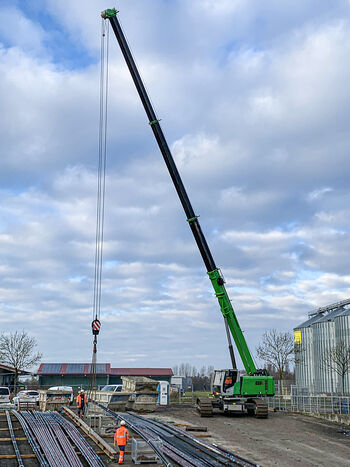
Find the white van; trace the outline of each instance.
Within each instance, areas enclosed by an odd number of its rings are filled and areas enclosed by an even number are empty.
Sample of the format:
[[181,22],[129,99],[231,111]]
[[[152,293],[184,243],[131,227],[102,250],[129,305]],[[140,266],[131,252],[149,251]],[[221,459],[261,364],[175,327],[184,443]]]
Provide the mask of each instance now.
[[10,391],[8,387],[0,387],[0,405],[3,404],[9,404],[10,402]]

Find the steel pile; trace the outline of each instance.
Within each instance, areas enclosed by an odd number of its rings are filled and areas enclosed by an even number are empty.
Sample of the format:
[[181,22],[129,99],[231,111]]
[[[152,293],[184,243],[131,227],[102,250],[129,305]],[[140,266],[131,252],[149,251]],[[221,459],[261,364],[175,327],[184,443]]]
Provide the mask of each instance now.
[[167,466],[171,466],[169,459],[184,467],[219,467],[223,466],[234,467],[258,467],[257,465],[242,458],[217,446],[204,443],[192,435],[176,427],[170,425],[145,418],[135,414],[117,413],[96,402],[92,401],[106,412],[110,416],[118,420],[124,420],[129,427],[143,438],[155,451]]

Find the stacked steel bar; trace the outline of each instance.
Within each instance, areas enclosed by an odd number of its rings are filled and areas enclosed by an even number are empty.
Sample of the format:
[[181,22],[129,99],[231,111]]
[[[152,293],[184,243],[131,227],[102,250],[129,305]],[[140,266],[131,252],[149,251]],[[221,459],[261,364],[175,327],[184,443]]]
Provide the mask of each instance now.
[[237,466],[237,464],[232,462],[226,458],[222,458],[219,452],[215,453],[209,451],[204,443],[200,444],[190,439],[184,439],[184,432],[179,433],[171,427],[169,427],[154,421],[145,419],[142,417],[133,414],[131,417],[142,423],[145,428],[159,436],[169,451],[169,457],[173,458],[171,453],[175,452],[176,454],[180,452],[183,457],[186,461],[186,465],[193,465],[197,467],[207,466],[210,467],[221,467],[222,465],[233,466],[231,465]]
[[12,412],[17,418],[22,427],[23,430],[27,438],[30,445],[40,464],[40,467],[48,467],[49,465],[47,461],[45,459],[40,449],[40,445],[37,442],[33,433],[24,419],[21,414],[19,414],[16,410],[12,410]]
[[51,412],[51,414],[54,419],[64,430],[70,438],[79,449],[82,454],[86,460],[89,466],[94,467],[104,467],[104,464],[100,458],[95,452],[92,447],[88,444],[84,438],[73,424],[62,417],[62,416],[55,412]]
[[[232,453],[230,453],[216,446],[207,444],[178,428],[150,420],[135,414],[121,414],[116,413],[99,403],[93,402],[97,405],[105,410],[108,414],[116,419],[124,420],[126,424],[142,437],[151,447],[156,446],[158,450],[155,449],[158,455],[161,453],[163,459],[165,455],[179,464],[184,467],[219,467],[221,466],[258,467],[258,466]],[[162,451],[157,444],[160,439],[162,443]],[[171,465],[168,460],[166,465]]]
[[53,416],[51,412],[46,412],[41,414],[36,412],[37,417],[42,419],[51,430],[54,434],[60,445],[68,460],[71,467],[83,467],[83,465],[69,440],[61,427],[57,421]]
[[39,443],[50,466],[55,467],[70,467],[69,461],[62,450],[50,428],[40,416],[38,416],[38,412],[34,412],[32,415],[30,412],[23,411],[22,414],[25,420],[29,425]]
[[12,422],[10,414],[8,410],[6,410],[7,423],[8,423],[9,430],[13,445],[14,450],[17,458],[18,464],[20,467],[24,467],[24,466],[19,449],[17,443],[14,433],[13,429]]
[[[164,463],[166,467],[172,467],[172,465],[164,454],[162,449],[159,448],[159,444],[160,438],[149,433],[142,429],[141,425],[137,423],[133,423],[131,419],[127,423],[128,426],[133,429],[134,432],[138,434],[149,444],[159,457]],[[91,400],[90,402],[100,407],[106,411],[109,415],[117,420],[125,420],[125,418],[119,415],[115,412],[107,408],[103,405],[95,401]],[[179,464],[182,465],[186,464]]]
[[[91,467],[102,467],[105,465],[93,449],[81,435],[76,427],[58,414],[54,412],[45,412],[43,413],[36,411],[32,413],[24,411],[21,415],[16,412],[15,414],[23,427],[31,437],[33,450],[40,462],[41,466],[64,467],[82,467],[83,465],[68,438],[68,436],[87,461],[87,465]],[[47,460],[47,463],[40,452],[42,450]],[[36,438],[37,442],[35,442],[34,437]]]

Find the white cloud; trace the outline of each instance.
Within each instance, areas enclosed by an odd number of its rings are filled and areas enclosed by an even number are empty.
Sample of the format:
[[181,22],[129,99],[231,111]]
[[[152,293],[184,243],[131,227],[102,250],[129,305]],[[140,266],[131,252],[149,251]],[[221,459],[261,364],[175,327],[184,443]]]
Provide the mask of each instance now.
[[[310,309],[348,297],[349,235],[348,97],[350,34],[340,2],[335,2],[330,16],[326,2],[295,6],[295,2],[274,2],[269,17],[260,2],[169,2],[120,2],[120,15],[191,198],[218,265],[222,267],[233,303],[252,350],[266,328],[291,329],[305,318]],[[5,28],[0,34],[9,44],[0,49],[0,96],[4,109],[0,122],[0,135],[2,140],[0,226],[0,321],[3,330],[26,329],[37,337],[46,360],[89,360],[91,352],[90,320],[91,316],[96,197],[99,13],[106,4],[76,1],[46,2],[45,11],[60,26],[70,42],[92,57],[88,63],[67,69],[63,63],[52,61],[53,51],[47,43],[45,26],[27,17],[17,39]],[[130,78],[114,39],[111,35],[108,161],[102,309],[103,326],[99,342],[99,360],[111,361],[114,365],[167,366],[193,356],[193,364],[229,365],[222,318],[202,262]],[[269,29],[261,27],[268,18]],[[130,348],[136,349],[130,362]]]
[[0,15],[2,20],[0,26],[0,43],[4,41],[8,44],[9,47],[16,47],[38,56],[41,54],[45,54],[43,43],[45,36],[44,30],[38,23],[34,23],[30,18],[26,17],[22,11],[14,6],[6,6],[4,5],[0,7]]
[[323,187],[325,188],[321,188],[314,190],[308,194],[308,199],[311,201],[317,200],[323,197],[325,194],[333,191],[333,189],[329,187]]

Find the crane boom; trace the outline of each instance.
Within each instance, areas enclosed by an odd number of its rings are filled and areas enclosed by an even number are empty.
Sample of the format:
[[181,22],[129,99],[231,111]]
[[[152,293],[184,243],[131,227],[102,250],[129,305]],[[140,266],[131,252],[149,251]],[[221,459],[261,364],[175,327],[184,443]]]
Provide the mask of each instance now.
[[[186,215],[187,219],[203,260],[220,306],[221,311],[233,337],[245,369],[248,375],[252,375],[258,373],[244,336],[239,324],[224,284],[225,282],[221,273],[215,263],[205,237],[201,228],[198,218],[195,214],[163,132],[147,93],[139,73],[127,42],[117,17],[117,11],[114,9],[108,9],[101,14],[104,19],[109,19],[117,40],[145,110],[152,130],[159,147]],[[235,368],[233,353],[231,348],[231,356],[233,367]]]

